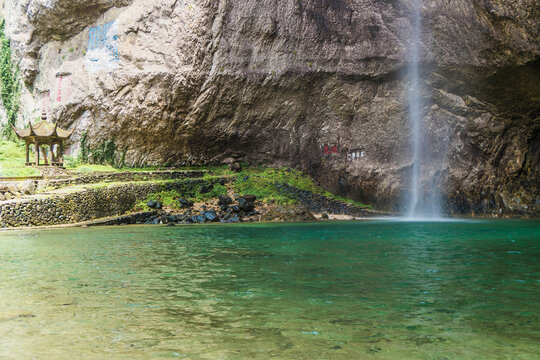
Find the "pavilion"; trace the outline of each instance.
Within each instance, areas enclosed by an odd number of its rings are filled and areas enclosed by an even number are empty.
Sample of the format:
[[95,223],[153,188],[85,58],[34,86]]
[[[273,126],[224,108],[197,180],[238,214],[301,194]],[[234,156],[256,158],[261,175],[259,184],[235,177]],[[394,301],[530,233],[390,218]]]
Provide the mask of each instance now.
[[[12,127],[19,139],[24,140],[25,142],[26,156],[26,166],[34,165],[41,166],[39,165],[63,166],[63,161],[64,141],[68,139],[72,134],[74,130],[66,130],[59,128],[57,124],[47,122],[47,116],[45,112],[43,112],[41,117],[42,121],[33,125],[30,123],[28,128],[22,129],[16,129],[13,125]],[[44,146],[49,146],[50,152],[50,164],[45,151],[43,151],[44,164],[40,164],[40,148]],[[31,145],[35,145],[35,163],[30,161],[29,150]]]

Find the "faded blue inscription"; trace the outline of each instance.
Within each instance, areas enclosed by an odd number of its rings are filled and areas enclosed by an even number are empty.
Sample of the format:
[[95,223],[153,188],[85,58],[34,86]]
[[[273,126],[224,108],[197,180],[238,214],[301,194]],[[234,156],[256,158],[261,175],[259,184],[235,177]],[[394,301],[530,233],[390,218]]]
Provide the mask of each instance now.
[[93,27],[89,29],[89,39],[87,53],[87,66],[89,70],[94,71],[102,69],[114,68],[118,65],[119,57],[117,27],[116,23],[114,21],[99,26]]

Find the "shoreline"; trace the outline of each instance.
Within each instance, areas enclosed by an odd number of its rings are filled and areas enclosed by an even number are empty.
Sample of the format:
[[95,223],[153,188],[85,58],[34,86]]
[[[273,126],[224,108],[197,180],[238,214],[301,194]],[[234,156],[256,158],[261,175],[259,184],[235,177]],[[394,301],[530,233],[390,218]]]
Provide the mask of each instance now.
[[[473,217],[469,216],[457,217],[451,217],[432,219],[410,219],[405,217],[393,216],[363,217],[357,217],[345,215],[329,215],[329,219],[321,219],[321,214],[314,214],[316,220],[310,221],[269,221],[265,220],[251,221],[245,221],[234,223],[207,222],[202,224],[196,223],[185,223],[175,224],[174,227],[200,226],[223,226],[267,224],[310,224],[333,223],[364,222],[371,221],[371,222],[386,221],[407,222],[411,223],[420,222],[459,222],[501,220],[540,221],[540,219],[534,218],[512,217]],[[127,216],[123,216],[116,216],[87,221],[75,223],[39,226],[0,228],[0,234],[4,233],[43,230],[64,229],[79,228],[83,229],[90,228],[96,228],[131,227],[147,226],[150,227],[172,227],[167,224],[147,224],[141,223],[127,224],[127,223],[113,224],[109,223]]]
[[[103,173],[96,172],[83,174],[70,171],[70,177],[54,177],[43,180],[27,180],[13,183],[5,182],[0,190],[5,201],[0,201],[0,231],[23,229],[31,230],[93,226],[139,224],[165,224],[170,226],[191,223],[203,224],[209,222],[232,223],[257,222],[361,221],[366,220],[432,221],[437,219],[408,219],[396,213],[373,210],[368,206],[332,194],[317,186],[310,177],[294,169],[248,167],[244,170],[234,171],[224,166],[220,168],[172,169],[165,171],[154,171]],[[505,218],[536,219],[532,216],[498,213],[478,215],[471,214],[447,216],[444,221],[455,219],[490,219]]]

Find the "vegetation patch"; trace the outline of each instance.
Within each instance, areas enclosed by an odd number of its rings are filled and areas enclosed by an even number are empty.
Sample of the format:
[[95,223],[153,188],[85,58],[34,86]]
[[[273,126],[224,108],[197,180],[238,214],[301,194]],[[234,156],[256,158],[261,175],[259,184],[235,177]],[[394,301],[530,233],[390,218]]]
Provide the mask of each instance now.
[[0,139],[0,176],[5,177],[16,177],[35,176],[39,176],[40,172],[35,168],[25,166],[26,160],[25,148],[22,142]]
[[[180,191],[178,190],[168,190],[155,193],[149,194],[145,200],[137,203],[136,210],[142,210],[147,208],[146,204],[150,201],[159,201],[164,205],[178,211],[182,206],[178,199],[184,199],[195,203],[200,202],[205,202],[223,195],[227,195],[227,187],[218,183],[209,184],[208,184],[184,189]],[[203,186],[208,190],[201,192]]]
[[[314,180],[299,170],[288,168],[274,168],[262,166],[249,167],[244,165],[244,170],[238,173],[232,172],[225,166],[208,166],[204,167],[189,167],[184,170],[204,170],[208,172],[202,177],[210,183],[220,178],[230,178],[229,187],[235,195],[255,195],[259,201],[281,205],[293,205],[298,204],[298,200],[283,192],[277,185],[282,184],[287,184],[298,189],[307,191],[355,206],[366,208],[371,208],[371,206],[334,195],[316,184]],[[147,201],[154,200],[159,200],[165,205],[175,208],[175,200],[182,198],[195,202],[203,202],[227,193],[227,187],[214,183],[210,192],[202,194],[197,191],[200,189],[192,189],[182,194],[177,191],[149,194]],[[146,202],[141,202],[138,208],[143,209]]]
[[127,148],[123,149],[120,153],[114,138],[102,142],[93,147],[88,143],[87,132],[84,132],[81,137],[80,144],[80,151],[77,157],[69,157],[66,161],[68,167],[77,167],[81,165],[104,165],[120,169],[125,166],[125,157],[127,152]]
[[128,171],[137,172],[158,171],[163,169],[156,167],[132,168],[128,167],[117,168],[110,165],[94,164],[89,164],[76,162],[72,162],[71,157],[65,156],[65,166],[69,169],[82,174],[86,174],[104,172],[123,172]]
[[340,197],[329,192],[317,185],[313,179],[299,170],[287,168],[272,168],[260,166],[256,167],[247,168],[236,175],[236,179],[233,184],[235,191],[240,194],[247,194],[256,195],[258,199],[268,202],[274,202],[280,204],[295,204],[297,201],[285,195],[277,186],[279,184],[287,184],[293,187],[321,195],[356,206],[370,208],[371,206],[359,203],[353,200]]
[[7,122],[2,131],[3,137],[10,138],[14,135],[10,125],[15,125],[17,118],[17,114],[19,107],[19,96],[20,90],[18,78],[18,71],[17,66],[12,63],[11,52],[9,39],[5,35],[4,30],[5,22],[2,18],[0,21],[0,97],[7,114]]

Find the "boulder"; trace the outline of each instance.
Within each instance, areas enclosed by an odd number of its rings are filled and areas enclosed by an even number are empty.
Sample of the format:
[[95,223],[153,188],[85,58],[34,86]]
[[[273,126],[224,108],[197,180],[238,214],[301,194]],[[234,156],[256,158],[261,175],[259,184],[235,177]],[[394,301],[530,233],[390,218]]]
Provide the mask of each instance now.
[[35,181],[30,180],[26,180],[28,181],[25,181],[20,184],[19,185],[20,192],[21,192],[26,195],[31,195],[35,194],[36,189],[36,185]]
[[193,202],[187,200],[182,198],[178,199],[179,204],[180,202],[181,207],[187,207],[185,208],[191,207],[193,206]]
[[227,195],[221,195],[219,196],[218,205],[229,205],[233,203],[233,201],[231,197]]
[[209,210],[204,212],[204,217],[205,217],[207,221],[214,222],[219,221],[219,217],[218,216],[214,210]]
[[249,202],[255,202],[257,199],[258,198],[254,195],[244,195],[240,198],[243,198]]
[[201,224],[206,222],[206,217],[201,215],[191,216],[192,222],[197,223],[201,223]]
[[254,205],[254,201],[256,200],[256,196],[252,195],[247,195],[240,197],[238,200],[238,204],[240,208],[246,212],[250,212],[254,210],[255,206]]

